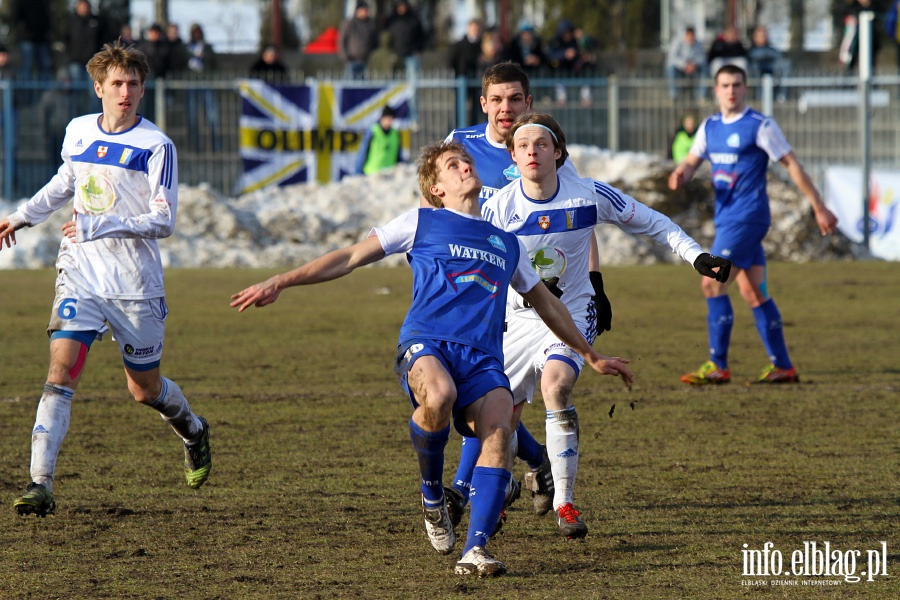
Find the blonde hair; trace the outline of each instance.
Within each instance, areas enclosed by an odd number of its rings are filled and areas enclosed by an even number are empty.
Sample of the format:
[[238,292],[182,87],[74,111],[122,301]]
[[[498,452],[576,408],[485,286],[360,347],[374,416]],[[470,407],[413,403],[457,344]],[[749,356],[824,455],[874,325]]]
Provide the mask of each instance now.
[[439,158],[444,154],[450,152],[460,154],[469,164],[474,164],[474,160],[463,144],[456,141],[441,141],[423,147],[420,151],[417,163],[417,177],[420,191],[429,204],[437,208],[444,207],[441,199],[431,193],[430,188],[437,183],[440,171]]
[[149,64],[144,53],[132,46],[126,46],[119,40],[110,43],[104,44],[103,48],[92,57],[86,66],[88,72],[92,80],[102,84],[104,83],[110,71],[117,68],[126,73],[134,73],[138,75],[143,85],[150,70]]
[[524,126],[535,125],[548,129],[551,134],[555,149],[561,150],[561,155],[556,161],[556,165],[557,169],[561,168],[568,156],[565,136],[560,126],[550,115],[543,113],[527,113],[518,116],[511,127],[506,138],[506,146],[511,155],[514,148],[516,132]]

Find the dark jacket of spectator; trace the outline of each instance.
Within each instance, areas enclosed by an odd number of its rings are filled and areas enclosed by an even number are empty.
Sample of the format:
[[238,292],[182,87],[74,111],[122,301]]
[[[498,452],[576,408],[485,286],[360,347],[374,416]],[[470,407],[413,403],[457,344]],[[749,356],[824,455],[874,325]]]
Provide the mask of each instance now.
[[151,70],[150,75],[151,78],[165,78],[170,70],[170,47],[169,43],[162,35],[162,27],[158,24],[153,24],[148,29],[144,37],[136,43],[136,47],[145,54]]
[[10,19],[16,39],[20,41],[29,41],[39,45],[49,43],[53,40],[52,31],[53,16],[52,15],[51,4],[49,0],[15,0],[10,15]]
[[[730,26],[719,36],[713,41],[708,52],[707,61],[710,65],[711,69],[715,70],[712,62],[717,59],[723,59],[729,63],[728,59],[743,58],[746,60],[747,55],[747,51],[740,39],[739,33],[736,27]],[[715,76],[715,71],[710,74]]]
[[66,49],[66,54],[70,63],[86,64],[102,46],[103,27],[100,18],[92,13],[90,3],[85,0],[79,0],[69,18],[65,41]]
[[199,73],[208,72],[216,69],[218,65],[218,58],[211,45],[205,41],[204,33],[201,26],[197,24],[192,24],[190,30],[190,39],[187,45],[188,61],[187,66],[192,72]]
[[481,53],[482,29],[479,20],[471,20],[467,27],[466,34],[458,41],[451,46],[448,64],[456,76],[473,77],[478,76],[478,60]]
[[166,28],[166,40],[169,46],[169,53],[170,71],[174,73],[179,73],[187,70],[189,57],[186,45],[180,36],[178,25],[174,23],[169,23]]
[[404,58],[421,53],[425,45],[425,36],[422,24],[412,8],[406,0],[400,0],[391,16],[387,19],[386,28],[390,33],[392,40],[392,49],[400,58]]
[[574,35],[574,27],[567,19],[563,19],[558,25],[556,34],[549,44],[547,55],[550,65],[554,69],[562,72],[571,73],[577,71],[580,63],[580,51],[577,40]]
[[524,25],[520,29],[517,35],[511,43],[507,52],[509,59],[520,64],[526,72],[533,73],[539,71],[547,66],[547,58],[543,48],[543,44],[534,29],[529,25]]
[[375,23],[368,15],[368,5],[364,2],[359,2],[353,17],[344,21],[341,26],[339,36],[339,54],[342,60],[349,62],[365,63],[369,55],[377,46],[377,36]]
[[276,82],[281,81],[285,78],[287,71],[286,66],[281,62],[277,48],[274,46],[270,45],[265,47],[260,56],[250,68],[250,76]]

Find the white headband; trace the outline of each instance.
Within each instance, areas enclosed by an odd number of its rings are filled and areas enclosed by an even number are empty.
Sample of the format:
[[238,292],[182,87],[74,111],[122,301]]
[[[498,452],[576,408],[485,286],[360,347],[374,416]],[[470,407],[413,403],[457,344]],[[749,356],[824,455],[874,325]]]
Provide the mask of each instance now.
[[557,137],[551,129],[546,126],[542,124],[534,123],[528,123],[519,127],[516,131],[514,137],[518,135],[519,132],[526,128],[533,127],[540,128],[545,130],[550,133],[555,142],[559,143]]

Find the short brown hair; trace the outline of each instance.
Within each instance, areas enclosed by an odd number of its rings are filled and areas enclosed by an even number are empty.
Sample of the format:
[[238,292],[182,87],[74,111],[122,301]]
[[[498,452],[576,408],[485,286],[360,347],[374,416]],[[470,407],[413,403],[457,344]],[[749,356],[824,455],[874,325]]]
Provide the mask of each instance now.
[[124,73],[136,73],[143,84],[150,71],[149,65],[144,53],[132,46],[126,46],[119,40],[110,43],[104,44],[103,48],[92,57],[86,66],[88,72],[92,80],[101,83],[105,82],[110,70],[117,68],[121,69]]
[[530,94],[530,80],[528,76],[519,64],[508,61],[499,63],[488,68],[485,72],[482,79],[482,96],[487,97],[488,86],[496,84],[519,82],[521,85],[526,99]]
[[543,113],[527,113],[518,116],[511,127],[506,138],[506,146],[508,151],[512,154],[514,147],[514,140],[516,132],[524,126],[529,125],[539,125],[548,129],[552,132],[552,136],[555,148],[561,150],[561,155],[556,161],[556,165],[557,169],[561,168],[568,156],[565,136],[560,126],[550,115]]
[[745,85],[747,82],[747,74],[745,70],[738,66],[734,64],[724,64],[715,74],[714,79],[714,83],[718,85],[718,78],[720,74],[740,75]]
[[440,167],[437,160],[445,153],[452,152],[461,154],[471,164],[475,163],[465,146],[459,142],[453,140],[434,143],[421,148],[417,162],[417,174],[420,190],[425,199],[436,208],[444,207],[441,199],[433,195],[430,190],[431,186],[437,183]]

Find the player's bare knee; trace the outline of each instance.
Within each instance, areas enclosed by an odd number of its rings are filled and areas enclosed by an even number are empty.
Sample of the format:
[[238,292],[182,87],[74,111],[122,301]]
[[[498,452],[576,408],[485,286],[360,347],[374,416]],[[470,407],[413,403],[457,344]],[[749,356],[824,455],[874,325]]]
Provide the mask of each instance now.
[[147,405],[151,404],[157,400],[161,391],[161,385],[155,385],[151,382],[147,383],[139,382],[129,379],[128,384],[129,391],[136,402]]

